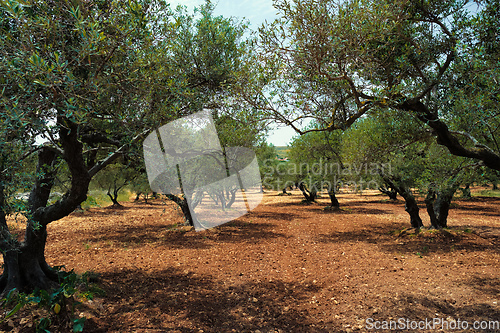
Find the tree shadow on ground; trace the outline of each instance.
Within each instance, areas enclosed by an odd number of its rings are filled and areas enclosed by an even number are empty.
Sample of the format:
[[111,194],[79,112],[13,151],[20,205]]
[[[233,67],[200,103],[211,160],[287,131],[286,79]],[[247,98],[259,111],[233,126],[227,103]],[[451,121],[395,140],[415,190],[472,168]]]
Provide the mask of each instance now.
[[[500,295],[500,278],[497,277],[482,276],[478,274],[467,279],[467,281],[463,284],[469,287],[471,286],[479,290],[483,293],[489,294],[491,296],[495,298]],[[500,319],[498,316],[497,319]]]
[[428,325],[426,328],[423,324],[424,329],[416,327],[408,328],[401,331],[415,331],[424,332],[447,331],[469,332],[478,331],[473,329],[474,323],[482,323],[490,326],[479,330],[482,332],[498,332],[500,328],[499,323],[500,313],[500,309],[490,304],[480,303],[461,305],[457,305],[454,300],[440,298],[428,296],[409,294],[404,294],[390,302],[393,305],[388,304],[386,308],[391,309],[387,312],[377,313],[375,320],[387,320],[392,317],[395,322],[400,318],[404,319],[405,325],[411,324],[411,320],[416,323],[427,320],[431,322],[436,319],[435,326]]
[[263,223],[255,224],[243,221],[234,221],[220,226],[214,229],[200,232],[195,232],[192,227],[185,227],[174,224],[154,224],[152,223],[140,226],[126,225],[119,228],[115,227],[109,227],[103,228],[98,232],[90,234],[85,238],[92,242],[110,242],[132,246],[141,246],[146,243],[154,243],[160,246],[171,248],[190,248],[205,249],[211,247],[214,242],[232,242],[236,243],[245,241],[250,242],[254,241],[257,242],[268,239],[281,238],[287,237],[283,234],[272,231],[274,225],[270,223]]
[[476,215],[487,216],[500,216],[500,210],[492,207],[487,207],[476,205],[469,205],[465,206],[461,205],[463,206],[456,206],[452,208],[451,209],[451,210],[462,211],[469,213],[473,213],[472,212]]
[[[267,207],[288,208],[286,207],[295,208],[300,207],[300,209],[309,210],[317,213],[340,214],[391,214],[393,211],[376,208],[364,207],[359,206],[363,203],[357,202],[351,203],[341,204],[340,209],[336,210],[329,210],[324,208],[328,206],[328,203],[322,202],[309,202],[307,203],[303,201],[294,201],[292,202],[278,202],[266,205]],[[270,212],[265,214],[268,214],[270,218],[274,213]],[[366,202],[372,204],[373,206],[373,202]],[[288,215],[293,215],[291,214],[285,214]]]
[[475,215],[488,216],[500,216],[500,198],[494,197],[475,197],[468,199],[461,199],[457,200],[452,203],[452,210],[459,212],[463,212],[467,214],[474,213]]
[[360,196],[359,200],[352,200],[345,202],[342,204],[341,198],[338,198],[341,204],[341,206],[350,206],[371,205],[378,205],[382,204],[390,206],[404,206],[405,203],[404,200],[399,200],[395,201],[389,200],[368,200]]
[[364,227],[351,231],[338,231],[327,234],[320,235],[317,239],[318,242],[327,243],[341,243],[364,242],[374,244],[383,244],[384,242],[393,241],[394,237],[389,234],[398,228],[404,228],[407,224],[395,224],[391,225],[369,224],[362,225]]
[[75,211],[71,213],[71,216],[78,217],[85,217],[89,216],[96,217],[101,217],[105,218],[112,215],[117,216],[121,216],[127,214],[128,209],[127,208],[129,207],[123,206],[105,206],[107,207],[97,208],[90,208],[89,210],[83,211]]
[[94,305],[89,311],[102,320],[92,320],[86,328],[86,332],[104,332],[113,331],[130,332],[134,331],[175,332],[252,332],[258,330],[265,332],[273,332],[278,329],[284,332],[333,332],[333,323],[326,323],[324,329],[310,327],[312,320],[306,310],[297,311],[294,306],[299,302],[303,302],[317,292],[321,288],[312,284],[307,286],[297,283],[288,283],[278,280],[268,282],[250,281],[231,282],[219,281],[208,275],[202,276],[170,267],[164,270],[150,274],[139,270],[110,272],[102,275],[102,285],[108,296],[101,300],[101,304],[114,304],[109,307]]
[[[413,254],[418,253],[422,255],[428,255],[434,253],[448,253],[463,250],[469,252],[478,251],[476,252],[491,251],[500,253],[500,249],[497,244],[500,244],[500,237],[490,235],[486,238],[479,233],[480,229],[475,227],[472,230],[466,227],[458,227],[450,229],[436,230],[430,230],[424,229],[419,232],[413,229],[407,229],[407,224],[399,223],[395,223],[390,225],[370,224],[366,224],[361,228],[351,231],[340,231],[322,235],[317,240],[318,242],[329,243],[340,243],[363,242],[371,244],[376,244],[382,250],[389,253]],[[500,233],[500,228],[494,228],[498,233]],[[411,232],[404,232],[408,230]]]
[[259,218],[272,220],[283,221],[290,221],[299,216],[297,214],[289,213],[281,213],[270,211],[252,211],[247,214],[246,215],[245,217],[249,219],[255,218]]
[[392,214],[392,211],[375,208],[371,208],[354,206],[349,206],[345,205],[347,206],[342,206],[338,209],[337,210],[325,209],[325,207],[313,208],[311,209],[314,210],[318,213],[325,214],[362,214],[366,215],[375,214]]

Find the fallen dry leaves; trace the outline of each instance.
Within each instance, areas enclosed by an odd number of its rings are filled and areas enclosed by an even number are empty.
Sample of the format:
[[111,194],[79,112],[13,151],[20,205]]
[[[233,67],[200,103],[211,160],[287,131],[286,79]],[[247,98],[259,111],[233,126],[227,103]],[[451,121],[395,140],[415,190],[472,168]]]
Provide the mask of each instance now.
[[84,332],[337,332],[366,331],[366,319],[382,320],[440,318],[451,320],[500,320],[500,261],[500,199],[478,199],[458,202],[450,213],[449,224],[451,229],[445,232],[425,231],[417,234],[406,229],[409,225],[403,202],[390,202],[375,193],[338,195],[343,208],[336,212],[324,210],[328,203],[326,197],[311,205],[302,204],[299,192],[294,191],[292,196],[279,196],[275,193],[268,193],[259,207],[243,217],[214,229],[197,233],[189,227],[177,226],[183,219],[173,203],[124,203],[124,209],[95,208],[83,213],[76,213],[50,225],[46,256],[51,265],[63,265],[78,272],[93,271],[100,274],[100,283],[107,294],[86,304],[81,311],[88,318]]

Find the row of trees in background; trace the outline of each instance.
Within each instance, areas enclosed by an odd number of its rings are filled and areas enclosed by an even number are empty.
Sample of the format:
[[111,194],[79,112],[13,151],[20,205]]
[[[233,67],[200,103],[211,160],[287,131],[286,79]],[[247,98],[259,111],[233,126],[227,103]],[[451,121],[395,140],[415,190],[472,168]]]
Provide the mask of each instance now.
[[404,199],[412,227],[419,228],[423,226],[417,203],[412,190],[416,189],[426,197],[425,201],[431,220],[431,228],[442,228],[447,226],[447,215],[453,195],[460,188],[464,197],[470,196],[470,185],[474,183],[484,184],[490,183],[498,176],[496,171],[486,168],[476,161],[448,154],[446,149],[435,143],[431,132],[427,131],[423,125],[414,119],[402,119],[386,112],[360,120],[344,132],[313,131],[295,138],[290,145],[290,163],[267,163],[261,167],[265,186],[276,190],[290,186],[295,186],[303,192],[306,201],[312,201],[319,191],[326,190],[331,200],[330,208],[339,208],[339,203],[334,193],[341,187],[348,187],[357,192],[366,189],[378,189],[394,200],[399,193]]
[[[500,113],[498,109],[500,69],[498,59],[500,50],[499,5],[497,1],[461,1],[349,0],[340,2],[328,0],[280,1],[275,3],[280,12],[280,18],[260,30],[260,51],[257,57],[265,60],[260,68],[256,67],[249,80],[254,86],[253,95],[242,89],[241,99],[259,109],[262,115],[294,128],[301,137],[292,143],[292,154],[299,164],[304,160],[315,163],[320,158],[341,165],[391,164],[391,174],[380,170],[378,174],[392,195],[396,192],[403,196],[413,227],[422,227],[422,222],[410,187],[417,187],[426,192],[426,204],[433,228],[445,227],[451,197],[461,184],[465,188],[479,177],[497,178],[500,170]],[[312,186],[320,181],[309,175],[300,175],[308,177]],[[333,143],[342,136],[343,147]],[[304,128],[306,118],[313,122]],[[311,197],[311,189],[305,198]]]

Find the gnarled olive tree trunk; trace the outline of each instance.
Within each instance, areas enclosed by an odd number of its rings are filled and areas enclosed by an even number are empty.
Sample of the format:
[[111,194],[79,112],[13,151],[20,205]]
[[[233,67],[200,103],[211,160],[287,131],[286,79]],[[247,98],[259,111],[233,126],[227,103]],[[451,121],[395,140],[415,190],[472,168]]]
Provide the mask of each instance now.
[[181,197],[178,196],[173,194],[166,194],[166,197],[171,200],[178,205],[185,218],[185,222],[190,226],[194,226],[194,218],[195,218],[191,213],[186,197],[184,195]]
[[336,196],[336,190],[335,185],[329,184],[328,187],[328,193],[331,203],[330,209],[337,210],[340,208],[340,204]]
[[449,214],[450,205],[454,194],[458,188],[458,183],[452,183],[442,189],[436,190],[434,185],[431,184],[428,190],[428,193],[425,200],[427,211],[430,217],[431,228],[437,229],[446,228],[447,226],[447,218]]
[[[60,131],[61,151],[52,148],[44,147],[38,151],[38,162],[35,181],[28,200],[27,225],[24,240],[20,243],[7,231],[7,225],[5,219],[5,203],[3,190],[1,196],[2,216],[0,220],[2,227],[2,246],[4,262],[4,270],[0,280],[0,290],[4,293],[15,288],[21,291],[29,291],[35,288],[47,289],[57,281],[57,275],[46,262],[44,253],[47,235],[47,224],[68,215],[85,200],[91,178],[83,159],[82,145],[77,139],[77,130],[67,121],[66,127]],[[71,174],[71,187],[65,195],[52,205],[47,206],[49,197],[54,181],[56,172],[55,167],[56,160],[60,157],[65,160]]]
[[304,182],[300,182],[298,185],[298,187],[301,191],[305,198],[305,201],[308,202],[313,202],[316,200],[317,196],[317,189],[315,185],[312,186],[310,190],[307,187]]
[[390,186],[380,186],[378,189],[379,191],[388,196],[389,196],[390,200],[396,201],[397,199],[397,191],[394,187],[389,185]]
[[[471,135],[465,132],[455,132],[450,130],[447,124],[440,119],[437,114],[431,111],[419,98],[406,100],[401,104],[396,107],[399,109],[414,112],[419,120],[431,127],[437,139],[437,143],[447,148],[450,153],[456,156],[460,156],[475,159],[480,161],[489,168],[500,171],[500,154],[488,147],[480,143]],[[462,144],[456,135],[464,137],[471,141],[474,145],[474,147],[470,148]]]
[[[96,163],[89,163],[92,167],[88,168],[84,159],[83,145],[78,138],[78,125],[63,117],[57,117],[59,127],[59,146],[45,146],[38,150],[38,159],[36,174],[27,204],[27,225],[24,239],[21,243],[9,232],[6,220],[7,206],[4,189],[0,180],[0,249],[3,255],[4,263],[3,273],[0,277],[0,293],[4,294],[13,289],[29,292],[36,288],[47,289],[55,285],[57,281],[57,274],[47,263],[45,257],[45,250],[47,235],[47,225],[70,214],[86,200],[89,184],[92,176],[112,162],[123,153],[125,145],[120,147],[113,153]],[[48,205],[48,200],[53,186],[57,171],[56,165],[60,159],[65,161],[71,177],[71,183],[67,192],[53,204]],[[133,143],[145,133],[141,133],[132,140]]]
[[383,179],[389,186],[393,188],[402,196],[405,201],[405,208],[406,212],[410,215],[410,223],[412,228],[423,228],[423,223],[419,215],[419,208],[417,204],[416,200],[412,193],[410,189],[405,182],[398,177],[394,176],[388,176],[382,173],[379,173]]

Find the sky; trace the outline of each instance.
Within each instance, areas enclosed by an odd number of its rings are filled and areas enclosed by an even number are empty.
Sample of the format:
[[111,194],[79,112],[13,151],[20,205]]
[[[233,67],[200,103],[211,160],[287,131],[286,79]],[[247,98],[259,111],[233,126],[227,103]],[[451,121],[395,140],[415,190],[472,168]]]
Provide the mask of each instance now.
[[[221,15],[225,17],[235,17],[249,21],[251,30],[257,30],[267,19],[267,22],[271,22],[276,18],[277,11],[273,6],[273,0],[218,0],[211,0],[216,6],[214,11],[215,15]],[[289,144],[291,139],[296,133],[291,128],[285,127],[281,127],[273,130],[270,134],[267,141],[277,146],[285,146]],[[188,11],[191,12],[194,8],[203,4],[205,0],[170,0],[169,2],[173,8],[180,4],[188,7]]]
[[[216,15],[221,15],[227,17],[231,17],[244,18],[250,22],[250,29],[255,30],[263,24],[266,20],[269,22],[273,21],[276,16],[277,11],[273,6],[272,0],[240,0],[242,1],[234,0],[211,0],[216,5],[215,12]],[[171,7],[174,8],[179,4],[187,6],[190,12],[193,8],[202,5],[205,1],[203,0],[170,0]]]

